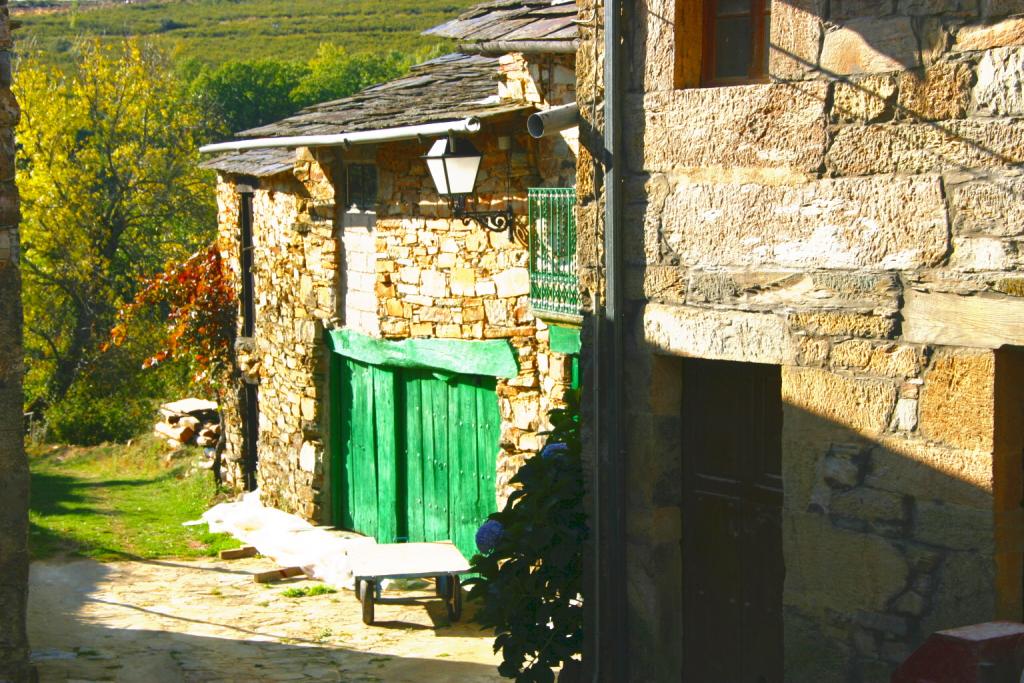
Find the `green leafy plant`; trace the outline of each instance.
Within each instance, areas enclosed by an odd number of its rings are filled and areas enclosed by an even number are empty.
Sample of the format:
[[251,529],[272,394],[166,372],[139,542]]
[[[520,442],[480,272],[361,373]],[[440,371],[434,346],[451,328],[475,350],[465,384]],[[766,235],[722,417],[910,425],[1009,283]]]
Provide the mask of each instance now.
[[491,515],[477,538],[484,551],[472,558],[472,570],[480,576],[468,580],[470,598],[483,601],[476,620],[495,631],[495,651],[501,650],[503,659],[498,673],[521,683],[546,683],[554,680],[554,667],[574,668],[582,646],[583,622],[582,585],[582,550],[587,531],[583,500],[583,475],[580,456],[578,394],[572,393],[568,409],[552,411],[550,418],[554,427],[541,454],[527,460],[512,480],[518,487],[502,510]]
[[312,586],[294,587],[285,589],[280,593],[284,597],[293,598],[310,597],[336,593],[337,589],[325,584],[317,584]]

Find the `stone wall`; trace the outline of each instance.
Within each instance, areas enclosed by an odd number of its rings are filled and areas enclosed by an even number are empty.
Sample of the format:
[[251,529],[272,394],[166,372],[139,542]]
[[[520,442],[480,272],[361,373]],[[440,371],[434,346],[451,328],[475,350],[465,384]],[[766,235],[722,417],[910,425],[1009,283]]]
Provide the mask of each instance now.
[[[549,351],[546,325],[534,317],[529,306],[528,251],[521,240],[448,218],[448,205],[439,199],[422,158],[427,145],[416,142],[399,142],[340,151],[300,152],[295,172],[259,179],[254,196],[254,273],[256,297],[256,330],[252,340],[240,339],[236,347],[240,374],[259,384],[260,424],[258,477],[264,502],[319,522],[330,522],[328,438],[324,330],[344,327],[395,341],[406,338],[508,339],[518,354],[520,376],[497,382],[502,423],[496,494],[501,501],[509,492],[508,481],[526,457],[539,449],[548,409],[561,406],[571,380],[570,359]],[[526,135],[524,114],[485,121],[485,130],[472,139],[485,156],[476,187],[479,209],[512,208],[525,228],[527,188],[537,185],[572,186],[575,170],[573,134],[535,141]],[[503,60],[503,96],[519,98],[525,91],[539,107],[571,100],[574,85],[564,72],[573,61],[562,56],[540,69],[517,56]],[[370,226],[347,226],[343,208],[334,198],[344,194],[343,167],[347,162],[377,164],[379,205]],[[218,187],[220,235],[233,270],[240,274],[238,204],[234,178],[222,177]],[[226,409],[229,435],[224,471],[229,482],[240,482],[242,445],[240,401],[232,400]]]
[[[338,279],[339,253],[335,232],[334,187],[328,173],[331,163],[320,164],[311,153],[300,150],[294,172],[261,180],[253,195],[253,262],[255,311],[255,333],[250,339],[240,337],[235,346],[241,381],[257,382],[259,400],[258,481],[264,503],[318,521],[325,517],[322,496],[325,481],[323,415],[326,359],[322,331],[339,317]],[[240,275],[238,213],[240,200],[233,182],[222,179],[218,191],[221,240],[233,271]],[[237,487],[240,482],[243,441],[241,426],[242,406],[229,399],[226,411],[228,442],[222,476]]]
[[15,153],[13,128],[18,121],[19,110],[11,91],[11,54],[12,44],[6,0],[0,0],[0,339],[4,340],[0,347],[0,489],[3,499],[0,511],[0,603],[0,681],[18,683],[29,680],[28,645],[25,627],[29,561],[27,545],[28,532],[29,482],[28,466],[23,444],[24,431],[22,381],[23,374],[21,288],[19,271],[18,194],[13,182]]
[[[1024,18],[1017,3],[888,2],[884,17],[877,2],[773,2],[771,83],[721,88],[676,88],[674,0],[628,1],[625,216],[628,380],[630,657],[635,680],[677,680],[681,669],[680,488],[655,484],[680,479],[680,356],[782,365],[786,680],[800,681],[885,681],[896,664],[933,630],[1022,614],[1019,517],[1002,499],[1022,494],[1020,476],[1021,404],[1007,388],[1018,375],[1018,351],[999,347],[1024,345],[1018,249],[1024,230],[1020,164],[1023,158]],[[581,271],[588,294],[602,295],[600,196],[590,155],[582,153],[579,168]],[[578,65],[581,109],[602,96],[591,30],[585,27]],[[580,14],[601,13],[600,3],[583,2]]]

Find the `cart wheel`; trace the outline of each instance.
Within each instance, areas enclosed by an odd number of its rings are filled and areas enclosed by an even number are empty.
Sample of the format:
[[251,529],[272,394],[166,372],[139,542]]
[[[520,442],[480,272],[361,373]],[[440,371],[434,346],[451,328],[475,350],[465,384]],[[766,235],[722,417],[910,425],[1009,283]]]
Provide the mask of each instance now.
[[450,595],[446,599],[446,605],[449,617],[451,622],[456,622],[461,618],[462,608],[462,594],[460,578],[457,574],[450,577]]
[[362,605],[362,617],[364,624],[371,625],[374,623],[374,592],[375,586],[373,581],[369,580],[360,581],[360,588],[359,595]]
[[360,579],[356,579],[355,582],[354,595],[357,601],[361,601],[362,589],[362,585],[363,581]]
[[435,580],[435,587],[437,596],[441,598],[447,602],[450,594],[450,575],[438,575]]

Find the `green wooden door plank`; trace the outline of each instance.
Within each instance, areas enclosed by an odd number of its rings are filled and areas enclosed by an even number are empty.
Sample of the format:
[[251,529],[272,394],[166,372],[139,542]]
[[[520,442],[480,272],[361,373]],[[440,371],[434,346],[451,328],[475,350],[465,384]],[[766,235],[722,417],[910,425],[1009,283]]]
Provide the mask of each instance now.
[[477,453],[479,480],[479,505],[478,514],[485,518],[497,509],[496,482],[496,466],[500,440],[500,417],[494,381],[483,378],[480,387],[476,393],[478,422],[478,446]]
[[343,460],[344,434],[342,430],[343,380],[342,376],[344,361],[335,354],[328,354],[329,391],[330,471],[330,483],[332,522],[337,526],[343,526],[345,522],[345,500],[346,490]]
[[347,413],[347,433],[345,458],[347,469],[346,481],[348,488],[349,515],[352,529],[371,536],[377,536],[377,516],[376,503],[377,475],[375,457],[375,437],[372,368],[362,363],[347,359],[346,363],[351,379],[351,403]]
[[435,379],[430,383],[432,398],[430,409],[434,427],[433,492],[433,506],[427,532],[430,540],[442,540],[449,539],[449,512],[450,506],[449,489],[450,464],[449,459],[451,426],[448,419],[449,388],[446,382]]
[[420,373],[410,370],[402,373],[405,413],[405,442],[404,456],[406,475],[405,479],[406,495],[406,527],[405,534],[409,541],[425,541],[424,528],[424,513],[425,501],[423,488],[425,455],[423,446],[424,440],[424,416],[422,394],[424,380]]
[[399,535],[399,527],[398,512],[401,508],[398,485],[396,435],[395,372],[389,368],[373,367],[374,424],[376,441],[377,494],[376,498],[377,520],[377,528],[376,539],[382,543],[394,543]]
[[519,369],[516,355],[510,343],[506,340],[473,341],[438,339],[410,339],[397,342],[379,339],[347,329],[327,331],[328,345],[335,353],[370,364],[410,368],[431,368],[453,372],[507,378],[517,377]]

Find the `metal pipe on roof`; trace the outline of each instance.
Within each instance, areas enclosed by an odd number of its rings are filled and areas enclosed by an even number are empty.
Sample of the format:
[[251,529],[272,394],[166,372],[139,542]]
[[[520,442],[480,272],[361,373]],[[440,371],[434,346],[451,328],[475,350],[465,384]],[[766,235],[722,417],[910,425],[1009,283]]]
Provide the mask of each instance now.
[[532,114],[527,121],[527,128],[530,135],[534,138],[540,138],[554,135],[562,131],[579,125],[579,107],[577,103],[566,104]]
[[341,146],[406,140],[424,137],[438,137],[454,134],[475,134],[481,129],[481,121],[476,117],[468,117],[460,120],[347,133],[316,135],[273,137],[247,139],[206,145],[200,148],[200,153],[236,152],[254,149],[310,147]]
[[505,54],[511,52],[517,52],[525,54],[577,54],[578,40],[541,40],[503,41],[499,40],[478,42],[461,43],[457,46],[461,52],[473,54]]

